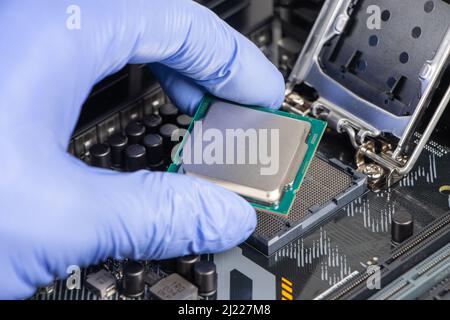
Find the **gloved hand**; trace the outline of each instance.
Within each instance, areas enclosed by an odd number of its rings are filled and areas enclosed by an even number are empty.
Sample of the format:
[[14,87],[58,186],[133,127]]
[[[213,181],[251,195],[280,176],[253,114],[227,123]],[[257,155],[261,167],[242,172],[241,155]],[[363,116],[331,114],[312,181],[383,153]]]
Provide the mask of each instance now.
[[[94,84],[106,76],[118,71],[127,63],[149,63],[172,100],[185,112],[192,113],[205,92],[241,103],[276,107],[281,104],[284,92],[283,79],[273,65],[248,41],[207,9],[189,0],[57,0],[2,0],[0,4],[0,141],[0,298],[26,298],[33,294],[36,288],[51,283],[55,277],[67,278],[66,270],[70,265],[86,266],[109,257],[140,259],[162,259],[196,253],[209,253],[228,249],[245,240],[254,229],[256,222],[254,210],[244,200],[232,193],[206,182],[177,175],[143,172],[123,174],[88,167],[65,152],[83,103]],[[80,21],[76,21],[79,8]]]

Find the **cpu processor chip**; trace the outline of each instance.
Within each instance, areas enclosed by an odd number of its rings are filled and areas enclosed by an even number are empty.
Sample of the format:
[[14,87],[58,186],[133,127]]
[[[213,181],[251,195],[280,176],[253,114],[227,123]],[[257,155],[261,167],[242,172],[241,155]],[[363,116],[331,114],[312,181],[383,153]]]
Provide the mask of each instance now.
[[[293,183],[308,148],[306,141],[312,125],[308,122],[299,121],[294,119],[249,108],[245,108],[221,101],[217,101],[212,103],[202,121],[201,132],[195,128],[186,143],[184,148],[191,147],[191,156],[188,160],[185,152],[182,158],[182,167],[186,175],[198,177],[212,181],[234,192],[263,204],[276,205],[280,202],[285,190]],[[205,151],[212,143],[216,142],[220,139],[220,145],[216,145],[210,160],[206,159]],[[208,135],[211,131],[215,136],[213,141],[207,137],[207,139],[197,139],[198,134]],[[202,161],[195,162],[195,151],[202,151]]]
[[202,102],[191,126],[179,150],[169,171],[209,180],[246,198],[253,206],[278,214],[287,214],[291,206],[326,126],[323,121],[308,118],[264,108],[246,107],[208,97]]

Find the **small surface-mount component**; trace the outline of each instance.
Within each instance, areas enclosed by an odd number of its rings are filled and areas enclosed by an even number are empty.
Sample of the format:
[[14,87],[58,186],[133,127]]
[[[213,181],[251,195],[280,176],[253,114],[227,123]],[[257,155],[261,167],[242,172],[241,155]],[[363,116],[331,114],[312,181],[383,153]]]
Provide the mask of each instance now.
[[178,274],[172,274],[158,282],[150,288],[150,292],[155,299],[162,300],[198,300],[198,288]]
[[116,279],[111,273],[105,270],[101,270],[99,271],[88,275],[86,281],[86,286],[96,295],[101,299],[106,299],[112,296],[117,292]]
[[[230,190],[246,198],[257,208],[265,209],[272,213],[286,215],[293,202],[326,127],[323,121],[303,117],[265,108],[246,107],[206,97],[201,104],[194,119],[195,124],[191,133],[183,142],[179,155],[175,157],[174,164],[168,171],[183,173],[187,175],[206,179]],[[200,152],[211,148],[211,139],[204,137],[210,133],[221,136],[221,145],[217,145],[216,155],[214,161],[204,159],[196,160],[196,155]],[[223,155],[219,159],[218,154]]]
[[158,274],[152,271],[147,271],[149,272],[146,272],[144,277],[146,285],[152,286],[156,284],[156,283],[162,279],[162,277]]
[[44,287],[38,289],[37,295],[50,295],[54,293],[55,291],[55,282],[52,283]]

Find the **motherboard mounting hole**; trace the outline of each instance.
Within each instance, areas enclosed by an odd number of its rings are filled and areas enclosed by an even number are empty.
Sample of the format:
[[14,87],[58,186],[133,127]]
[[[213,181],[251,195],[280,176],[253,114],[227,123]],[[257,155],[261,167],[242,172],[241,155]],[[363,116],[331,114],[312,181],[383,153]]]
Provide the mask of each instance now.
[[402,64],[406,64],[409,60],[409,54],[406,52],[402,52],[400,55],[399,59]]
[[364,60],[360,60],[358,63],[358,69],[361,73],[362,72],[366,71],[367,67],[367,62]]
[[426,13],[431,13],[434,9],[435,5],[433,1],[427,1],[424,6],[424,9]]
[[412,36],[414,39],[418,39],[421,35],[422,34],[422,30],[421,28],[417,26],[418,27],[413,28],[412,31]]
[[389,20],[391,16],[391,12],[388,10],[384,10],[381,15],[382,22],[383,21],[385,22]]
[[373,47],[377,46],[379,42],[378,36],[374,35],[373,35],[369,37],[369,45]]

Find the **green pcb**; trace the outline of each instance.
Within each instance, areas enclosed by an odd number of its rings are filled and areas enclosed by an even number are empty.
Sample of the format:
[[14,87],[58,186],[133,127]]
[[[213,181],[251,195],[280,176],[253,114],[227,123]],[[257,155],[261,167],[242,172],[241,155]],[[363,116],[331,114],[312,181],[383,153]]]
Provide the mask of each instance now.
[[[306,141],[308,148],[302,163],[298,169],[296,177],[293,183],[286,188],[280,201],[276,204],[271,206],[263,204],[250,198],[246,199],[251,203],[253,207],[267,212],[284,216],[288,214],[297,194],[297,192],[301,185],[327,126],[326,122],[319,120],[285,112],[271,109],[251,106],[241,106],[245,108],[251,108],[263,112],[272,113],[280,116],[287,117],[301,121],[310,123],[311,129],[308,137]],[[200,121],[205,117],[211,104],[218,99],[210,96],[206,96],[201,102],[192,122],[188,130],[191,133],[194,127],[195,122]],[[188,138],[185,137],[178,150],[173,157],[173,162],[167,172],[180,173],[180,169],[182,164],[181,155],[184,146]]]

